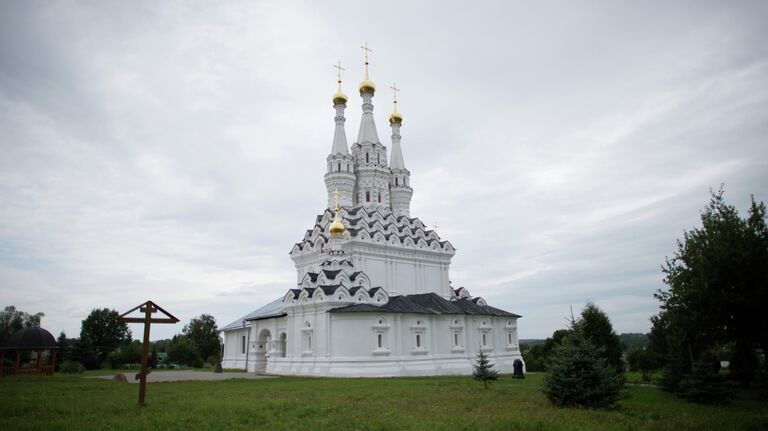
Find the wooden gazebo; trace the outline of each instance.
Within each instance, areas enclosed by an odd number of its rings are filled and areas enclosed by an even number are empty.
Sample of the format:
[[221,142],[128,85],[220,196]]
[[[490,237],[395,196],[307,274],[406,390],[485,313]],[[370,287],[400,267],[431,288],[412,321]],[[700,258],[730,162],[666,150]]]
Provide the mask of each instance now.
[[[56,361],[57,344],[55,338],[46,330],[40,327],[32,327],[19,330],[6,340],[0,348],[0,377],[15,374],[24,374],[53,375]],[[6,354],[15,352],[15,360],[13,366],[5,366],[5,360]],[[35,352],[35,359],[32,361],[21,362],[22,356],[25,352]],[[43,355],[46,351],[50,351],[51,355],[48,361],[43,361]]]

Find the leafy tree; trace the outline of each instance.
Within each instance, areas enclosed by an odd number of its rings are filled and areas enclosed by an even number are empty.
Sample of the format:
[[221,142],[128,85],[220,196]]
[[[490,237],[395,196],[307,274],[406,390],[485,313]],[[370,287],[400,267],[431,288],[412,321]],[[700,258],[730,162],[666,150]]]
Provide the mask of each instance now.
[[544,393],[552,403],[558,406],[581,406],[593,408],[610,407],[618,401],[624,381],[621,373],[601,355],[601,351],[579,333],[574,333],[561,345],[556,347],[549,363],[548,372],[544,380]]
[[203,363],[199,353],[195,345],[186,337],[182,335],[175,335],[167,347],[167,353],[166,362],[170,364],[179,364],[197,368],[202,367]]
[[642,373],[642,379],[645,381],[650,381],[649,373],[660,368],[662,364],[660,359],[653,350],[646,348],[633,348],[628,351],[627,356],[627,361],[630,371],[638,371]]
[[488,388],[489,383],[497,380],[500,374],[494,369],[495,365],[490,363],[487,355],[482,351],[477,355],[476,364],[474,364],[473,378],[478,381],[483,381],[486,390]]
[[14,306],[6,306],[0,313],[0,345],[9,337],[22,328],[40,326],[41,319],[45,316],[42,312],[31,314],[19,310]]
[[197,318],[190,319],[189,324],[185,325],[181,333],[191,341],[197,351],[200,358],[206,360],[217,357],[219,353],[221,341],[219,337],[216,322],[213,316],[207,314],[203,314]]
[[745,383],[751,382],[758,367],[755,350],[758,345],[768,351],[768,284],[768,234],[765,205],[752,199],[747,217],[742,220],[734,206],[725,203],[722,189],[711,193],[710,201],[701,214],[701,227],[685,232],[682,239],[677,241],[677,250],[672,258],[668,258],[662,268],[669,290],[659,290],[655,296],[661,303],[661,311],[653,325],[666,340],[666,373],[670,378],[668,388],[677,388],[682,376],[691,372],[694,362],[714,346],[734,343],[731,370],[733,376]]
[[551,337],[546,339],[543,343],[535,345],[527,349],[522,349],[522,355],[526,365],[526,370],[531,371],[545,371],[547,363],[555,347],[561,344],[563,339],[573,332],[569,329],[561,329],[555,331]]
[[108,359],[111,369],[118,369],[125,365],[138,364],[141,362],[141,357],[142,343],[136,339],[135,341],[125,344],[109,354]]
[[131,332],[125,322],[121,322],[117,320],[119,315],[117,311],[104,308],[102,309],[93,309],[86,319],[82,321],[80,340],[83,345],[96,357],[99,362],[103,362],[111,352],[131,341]]
[[622,348],[620,340],[618,336],[614,331],[611,323],[607,315],[594,304],[588,303],[582,311],[579,319],[574,322],[574,330],[598,349],[609,364],[619,373],[623,373],[624,369],[624,364],[622,358]]

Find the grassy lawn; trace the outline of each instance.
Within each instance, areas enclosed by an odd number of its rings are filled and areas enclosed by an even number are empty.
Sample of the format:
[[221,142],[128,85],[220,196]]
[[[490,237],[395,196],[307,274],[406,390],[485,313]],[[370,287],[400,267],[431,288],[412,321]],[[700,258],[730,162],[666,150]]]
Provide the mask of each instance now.
[[161,429],[202,429],[225,430],[292,429],[394,430],[405,429],[562,430],[680,430],[729,429],[768,430],[768,404],[741,397],[728,406],[701,406],[684,402],[653,387],[628,386],[625,398],[614,411],[553,408],[540,391],[543,374],[530,374],[524,381],[505,376],[488,390],[468,377],[449,377],[374,379],[279,378],[251,380],[239,379],[225,381],[158,383],[148,385],[148,407],[136,407],[138,386],[114,381],[59,375],[47,378],[15,377],[0,379],[0,430],[106,429],[126,430]]

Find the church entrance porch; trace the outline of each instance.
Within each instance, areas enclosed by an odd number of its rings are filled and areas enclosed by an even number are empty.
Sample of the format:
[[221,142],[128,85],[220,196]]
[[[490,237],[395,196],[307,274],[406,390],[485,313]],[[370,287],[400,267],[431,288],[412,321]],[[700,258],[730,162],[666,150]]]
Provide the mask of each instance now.
[[268,329],[263,329],[259,334],[257,338],[256,345],[254,363],[255,374],[266,374],[267,363],[270,355],[274,349],[272,345],[273,343],[271,333]]

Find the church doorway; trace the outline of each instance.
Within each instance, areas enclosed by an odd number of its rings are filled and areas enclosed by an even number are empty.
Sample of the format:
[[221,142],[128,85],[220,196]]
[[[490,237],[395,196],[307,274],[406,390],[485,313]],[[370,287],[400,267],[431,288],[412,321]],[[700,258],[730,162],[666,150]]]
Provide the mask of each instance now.
[[272,338],[271,333],[267,328],[259,332],[256,344],[255,361],[255,373],[260,374],[265,374],[269,357],[269,353],[271,349]]

